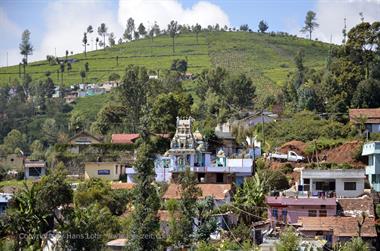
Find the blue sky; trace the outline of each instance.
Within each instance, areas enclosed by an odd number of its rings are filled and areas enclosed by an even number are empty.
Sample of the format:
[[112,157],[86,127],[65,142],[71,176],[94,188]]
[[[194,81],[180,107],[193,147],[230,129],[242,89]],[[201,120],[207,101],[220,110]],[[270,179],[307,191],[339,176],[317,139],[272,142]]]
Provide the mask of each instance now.
[[85,0],[0,0],[0,33],[3,37],[0,41],[0,66],[6,66],[6,52],[8,52],[8,61],[9,65],[18,63],[21,59],[18,50],[22,30],[27,29],[31,31],[31,40],[35,50],[30,59],[35,60],[42,59],[56,50],[58,55],[63,55],[66,49],[78,52],[82,51],[81,42],[81,35],[86,27],[91,23],[95,28],[102,22],[109,24],[110,29],[118,38],[122,34],[127,18],[131,16],[137,21],[146,23],[156,21],[163,26],[171,19],[176,19],[183,22],[190,23],[199,22],[204,25],[208,24],[225,23],[231,26],[238,27],[242,24],[248,24],[253,30],[257,29],[258,22],[263,19],[268,23],[271,31],[283,31],[302,36],[299,31],[302,26],[305,15],[308,10],[316,11],[320,27],[315,34],[318,39],[328,41],[332,35],[334,43],[340,43],[344,17],[348,18],[348,26],[352,26],[359,21],[359,11],[364,12],[365,19],[369,21],[380,20],[380,0],[257,0],[206,0],[202,1],[194,0]]

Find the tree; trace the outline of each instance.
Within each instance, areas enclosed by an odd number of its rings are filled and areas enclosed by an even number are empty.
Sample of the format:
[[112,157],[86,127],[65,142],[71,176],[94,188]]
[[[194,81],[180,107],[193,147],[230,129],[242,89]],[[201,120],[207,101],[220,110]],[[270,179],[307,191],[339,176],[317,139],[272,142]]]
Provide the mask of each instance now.
[[146,100],[149,84],[149,77],[145,68],[144,67],[134,66],[131,65],[127,67],[126,71],[120,86],[119,96],[122,102],[122,104],[126,109],[131,132],[135,132],[140,124],[140,119],[143,113],[143,108],[146,104]]
[[65,59],[67,60],[69,53],[69,51],[67,49],[65,52]]
[[49,118],[44,121],[44,122],[41,129],[44,136],[43,135],[43,139],[50,145],[53,145],[57,140],[58,132],[59,134],[59,129],[55,119],[51,118]]
[[103,47],[105,50],[105,44],[106,46],[105,39],[105,38],[107,35],[108,28],[107,28],[105,23],[101,23],[101,24],[98,28],[98,32],[99,36],[102,36],[103,38]]
[[115,81],[120,80],[120,75],[116,73],[111,73],[109,76],[108,80],[111,81]]
[[95,41],[96,49],[97,51],[97,46],[99,42],[99,38],[97,36]]
[[168,30],[167,28],[170,37],[172,38],[172,49],[174,55],[175,52],[175,38],[179,29],[179,27],[177,21],[172,20],[168,26]]
[[154,98],[151,107],[151,116],[156,119],[151,121],[151,127],[153,131],[159,133],[163,133],[174,132],[176,127],[176,120],[177,116],[190,116],[190,113],[185,114],[180,114],[181,111],[190,111],[191,107],[191,102],[185,98],[183,94],[176,95],[172,93],[163,93]]
[[380,100],[379,96],[380,90],[380,81],[371,78],[371,79],[361,81],[358,85],[356,90],[353,96],[352,102],[352,106],[354,107],[361,108],[376,108],[380,106]]
[[134,20],[133,18],[129,18],[127,21],[127,26],[125,31],[123,35],[123,37],[126,41],[130,40],[128,41],[132,40],[134,29],[135,31],[135,25]]
[[82,41],[84,48],[85,56],[87,56],[86,52],[87,42],[88,42],[87,39],[87,34],[85,31],[83,37]]
[[362,238],[358,237],[354,237],[349,241],[345,242],[341,248],[340,247],[339,251],[368,251],[370,250],[367,244]]
[[193,29],[193,32],[195,32],[196,36],[197,45],[199,43],[198,40],[199,33],[200,33],[202,28],[200,24],[196,23],[196,24]]
[[194,221],[193,219],[195,214],[197,198],[203,194],[199,187],[197,187],[197,180],[194,173],[191,172],[189,168],[186,168],[185,172],[181,173],[179,178],[180,192],[181,197],[180,202],[181,215],[179,221],[182,231],[182,239],[180,244],[187,245],[191,244],[192,238]]
[[246,32],[250,29],[249,28],[248,24],[244,24],[240,26],[240,30]]
[[106,241],[108,240],[110,236],[117,234],[121,228],[116,217],[112,215],[108,208],[99,205],[95,203],[86,208],[76,207],[71,213],[66,215],[65,220],[66,224],[59,228],[62,238],[59,240],[64,250],[83,250],[87,251],[94,250],[104,250]]
[[179,72],[183,74],[186,73],[187,69],[187,61],[183,59],[176,59],[174,60],[173,61],[171,66],[171,70],[173,70]]
[[93,32],[93,28],[92,25],[89,25],[87,28],[87,33],[92,33]]
[[19,44],[20,54],[24,56],[25,62],[26,65],[27,63],[29,54],[30,55],[32,55],[33,51],[33,47],[30,42],[30,36],[31,34],[29,30],[27,28],[22,34],[21,43]]
[[312,36],[312,32],[317,28],[319,27],[319,25],[316,21],[316,13],[312,11],[308,11],[306,15],[305,22],[304,20],[305,25],[301,30],[301,32],[305,33],[309,33],[309,38],[311,41]]
[[70,62],[68,62],[67,65],[67,72],[70,72],[72,70],[72,66]]
[[86,78],[86,71],[82,70],[80,73],[80,76],[82,80],[82,83],[84,83],[84,79]]
[[115,43],[115,38],[114,33],[110,33],[109,37],[108,40],[109,38],[109,43],[110,47],[113,47],[114,46],[116,42]]
[[[246,214],[242,214],[239,210],[239,217],[243,222],[250,225],[252,221],[256,221],[260,220],[260,214],[262,213],[265,199],[265,195],[268,190],[268,182],[267,178],[256,173],[253,177],[248,178],[243,184],[243,186],[238,188],[234,198],[234,205],[238,208],[252,213],[248,215]],[[258,215],[258,217],[251,216],[253,215]]]
[[3,145],[8,153],[16,153],[14,152],[18,149],[25,150],[26,146],[26,135],[21,133],[19,130],[15,129],[14,129],[10,131],[4,139]]
[[276,247],[278,251],[293,251],[298,250],[299,245],[301,238],[297,235],[295,230],[291,227],[286,227],[280,235],[280,240]]
[[138,32],[142,38],[143,37],[147,34],[147,32],[145,26],[144,27],[143,23],[140,23],[139,27],[138,25]]
[[150,36],[152,43],[155,35],[156,36],[160,34],[160,30],[159,25],[155,22],[153,26],[151,28],[149,32],[149,36]]
[[118,43],[119,45],[123,43],[122,38],[119,38]]
[[133,203],[134,207],[134,211],[132,213],[132,220],[130,228],[130,232],[128,237],[127,248],[129,250],[143,251],[144,250],[158,250],[159,243],[158,238],[159,222],[157,216],[157,212],[160,206],[160,201],[156,189],[152,184],[155,178],[154,165],[153,159],[155,150],[152,144],[146,131],[141,132],[142,136],[142,142],[137,151],[137,159],[134,166],[137,173],[136,176],[135,199]]
[[31,160],[40,160],[44,158],[44,149],[42,143],[38,140],[34,140],[30,147],[30,149],[32,152],[31,156],[30,157]]
[[89,72],[90,68],[89,70],[89,64],[87,61],[84,66],[85,68],[86,73]]
[[232,77],[223,83],[223,88],[225,92],[224,98],[227,103],[235,107],[239,110],[245,108],[249,108],[253,106],[253,99],[255,96],[255,91],[256,89],[252,82],[253,81],[244,74],[240,74],[242,75]]
[[269,27],[267,23],[263,20],[262,19],[259,23],[258,27],[260,32],[263,33],[265,33],[268,29]]
[[140,38],[140,35],[138,31],[134,31],[133,35],[134,33],[134,39],[136,40]]

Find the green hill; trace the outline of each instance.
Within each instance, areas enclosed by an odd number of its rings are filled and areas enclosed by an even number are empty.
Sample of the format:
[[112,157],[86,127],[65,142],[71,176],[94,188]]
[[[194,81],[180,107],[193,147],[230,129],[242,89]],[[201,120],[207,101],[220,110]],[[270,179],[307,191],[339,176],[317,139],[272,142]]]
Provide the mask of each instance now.
[[[87,77],[88,82],[106,81],[112,72],[122,75],[124,67],[129,64],[143,65],[150,70],[159,70],[168,69],[173,59],[183,58],[188,60],[188,72],[195,73],[212,66],[221,66],[236,74],[244,72],[250,75],[261,91],[269,85],[273,86],[282,84],[288,73],[295,69],[293,58],[297,51],[303,47],[305,54],[305,65],[318,68],[323,67],[329,48],[329,44],[297,38],[290,36],[272,36],[268,34],[241,32],[214,32],[208,33],[204,32],[199,34],[199,43],[196,42],[195,33],[182,34],[175,39],[175,54],[172,53],[172,41],[169,36],[164,35],[154,38],[153,42],[148,38],[121,44],[111,48],[101,49],[87,53],[87,58],[84,53],[68,56],[80,60],[72,64],[72,70],[68,73],[66,69],[63,75],[63,82],[66,86],[81,82],[80,71],[84,69],[85,62],[89,63],[90,70]],[[51,65],[46,60],[30,63],[26,68],[26,72],[30,74],[33,80],[43,79],[45,72],[50,71],[55,82],[60,84],[61,80],[57,72],[59,65]],[[8,83],[10,79],[19,77],[19,65],[0,68],[0,86]]]

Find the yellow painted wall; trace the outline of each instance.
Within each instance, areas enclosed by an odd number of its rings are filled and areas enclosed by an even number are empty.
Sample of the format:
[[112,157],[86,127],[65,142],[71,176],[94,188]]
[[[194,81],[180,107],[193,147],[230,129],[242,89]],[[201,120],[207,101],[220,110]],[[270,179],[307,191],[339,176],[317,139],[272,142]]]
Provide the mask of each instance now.
[[[122,168],[120,168],[120,163],[116,162],[86,162],[85,165],[85,179],[96,178],[100,178],[110,180],[119,180],[120,176],[120,175],[125,173],[125,171],[124,164]],[[103,171],[108,170],[109,170],[109,174],[107,175],[101,175],[99,174],[99,170]],[[116,171],[116,167],[117,169],[117,174]]]

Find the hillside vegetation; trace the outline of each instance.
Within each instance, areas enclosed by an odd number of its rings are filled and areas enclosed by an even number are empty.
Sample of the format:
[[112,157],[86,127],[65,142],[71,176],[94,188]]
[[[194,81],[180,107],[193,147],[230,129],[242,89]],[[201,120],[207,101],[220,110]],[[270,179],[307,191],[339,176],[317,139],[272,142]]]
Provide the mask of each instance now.
[[[318,68],[323,66],[329,49],[329,45],[321,42],[302,39],[289,36],[275,36],[250,32],[201,32],[198,44],[194,33],[182,34],[175,38],[175,54],[172,53],[172,39],[167,35],[162,35],[152,40],[148,38],[125,43],[109,48],[88,52],[86,57],[84,53],[71,55],[67,57],[80,60],[72,64],[72,70],[63,72],[63,82],[65,86],[81,82],[80,72],[85,69],[84,63],[89,62],[89,71],[86,77],[86,82],[106,81],[111,73],[115,72],[122,76],[126,66],[130,64],[144,66],[149,70],[155,71],[169,69],[173,59],[182,58],[188,60],[188,72],[197,73],[206,68],[213,66],[221,66],[234,73],[244,72],[251,76],[254,82],[259,88],[268,84],[282,85],[288,73],[294,71],[295,67],[293,59],[297,51],[302,48],[305,52],[305,65]],[[49,70],[52,74],[53,80],[57,84],[61,83],[61,76],[59,72],[59,65],[51,65],[46,60],[30,63],[26,68],[26,72],[31,75],[34,81],[44,78],[44,74]],[[19,65],[0,68],[0,87],[5,85],[12,79],[19,77]],[[21,76],[23,71],[21,67]]]

